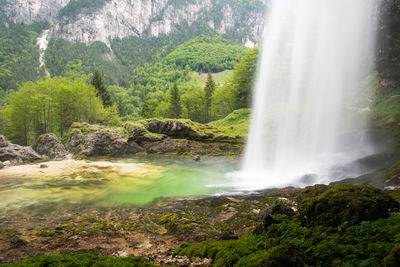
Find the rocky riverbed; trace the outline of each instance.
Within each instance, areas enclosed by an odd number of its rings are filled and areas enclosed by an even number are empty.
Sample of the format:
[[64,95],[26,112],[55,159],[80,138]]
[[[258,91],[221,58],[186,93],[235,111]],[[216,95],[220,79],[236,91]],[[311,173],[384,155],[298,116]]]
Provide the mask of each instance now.
[[194,259],[190,261],[187,257],[173,256],[173,250],[183,243],[193,243],[208,240],[220,240],[237,239],[256,226],[269,208],[277,203],[296,209],[294,197],[298,189],[286,188],[288,189],[272,190],[253,195],[220,196],[195,199],[191,198],[160,198],[144,206],[130,206],[114,208],[95,208],[78,204],[52,208],[28,207],[24,209],[0,213],[0,263],[10,262],[30,256],[41,254],[86,252],[112,256],[136,255],[163,264],[187,265],[192,264],[206,264],[209,259]]

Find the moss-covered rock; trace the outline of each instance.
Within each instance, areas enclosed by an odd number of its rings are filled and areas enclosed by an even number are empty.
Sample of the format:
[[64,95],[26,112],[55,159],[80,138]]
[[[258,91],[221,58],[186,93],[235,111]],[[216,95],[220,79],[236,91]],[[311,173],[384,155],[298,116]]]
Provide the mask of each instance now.
[[40,136],[36,142],[35,146],[33,147],[35,151],[39,153],[41,155],[45,155],[52,159],[57,158],[64,158],[68,153],[64,146],[54,133],[50,133],[49,134],[45,134]]
[[390,214],[390,210],[400,205],[387,194],[380,190],[372,187],[346,184],[341,186],[333,187],[318,195],[302,199],[299,203],[299,211],[302,221],[308,225],[314,225],[337,226],[343,223],[347,222],[351,224],[357,224],[362,221],[373,220],[381,218],[387,218]]
[[211,154],[216,155],[237,154],[241,152],[243,141],[236,138],[224,136],[218,128],[211,126],[193,122],[189,120],[177,119],[151,119],[132,122],[127,122],[121,127],[112,127],[100,125],[93,125],[85,123],[74,123],[71,127],[67,137],[67,142],[66,146],[68,150],[76,155],[93,156],[119,156],[129,154],[134,154],[144,152],[152,154],[155,153],[165,154],[169,153],[178,154]]

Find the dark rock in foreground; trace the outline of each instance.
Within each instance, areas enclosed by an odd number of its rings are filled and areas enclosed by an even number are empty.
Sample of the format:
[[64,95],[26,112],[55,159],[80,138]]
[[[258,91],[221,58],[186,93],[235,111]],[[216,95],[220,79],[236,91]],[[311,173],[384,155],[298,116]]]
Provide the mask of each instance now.
[[30,162],[42,159],[42,157],[30,147],[24,147],[19,145],[13,144],[6,139],[7,138],[2,135],[0,135],[0,161],[9,161],[12,163],[17,163]]

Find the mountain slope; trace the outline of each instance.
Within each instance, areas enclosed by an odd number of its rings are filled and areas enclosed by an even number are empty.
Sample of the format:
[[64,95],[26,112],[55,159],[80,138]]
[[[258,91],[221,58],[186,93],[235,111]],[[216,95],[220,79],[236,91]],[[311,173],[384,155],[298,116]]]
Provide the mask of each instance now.
[[180,25],[190,25],[195,22],[201,21],[217,32],[227,34],[244,44],[252,45],[260,40],[262,33],[264,20],[263,19],[265,0],[186,0],[156,0],[152,1],[144,0],[133,1],[128,0],[6,0],[0,0],[0,7],[5,13],[8,18],[14,22],[21,22],[27,24],[39,21],[47,21],[51,24],[49,38],[60,38],[71,41],[89,43],[99,41],[109,44],[112,39],[118,37],[123,38],[128,36],[149,37],[155,37],[173,32]]

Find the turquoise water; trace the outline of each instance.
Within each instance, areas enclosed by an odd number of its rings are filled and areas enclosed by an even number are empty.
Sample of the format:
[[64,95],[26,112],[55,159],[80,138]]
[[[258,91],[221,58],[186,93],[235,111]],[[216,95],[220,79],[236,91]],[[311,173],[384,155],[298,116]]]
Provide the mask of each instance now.
[[[208,195],[224,192],[226,189],[223,185],[228,182],[228,178],[225,177],[225,173],[232,171],[238,164],[238,158],[216,157],[207,157],[199,162],[194,162],[191,158],[181,157],[174,158],[162,157],[153,157],[140,162],[160,165],[166,168],[161,177],[148,184],[144,184],[140,186],[129,186],[128,182],[126,187],[120,187],[116,190],[109,193],[105,198],[108,203],[113,204],[123,203],[124,204],[144,204],[160,197],[184,197]],[[122,180],[126,178],[121,177]]]
[[107,159],[102,158],[89,160],[88,164],[99,164],[105,162],[122,166],[123,171],[111,171],[106,168],[102,172],[92,173],[88,170],[72,174],[49,177],[29,177],[28,173],[25,178],[11,177],[0,179],[0,209],[14,209],[45,205],[50,208],[56,205],[78,204],[110,207],[132,205],[143,205],[161,197],[192,197],[216,194],[229,190],[223,186],[229,181],[225,174],[238,169],[240,159],[235,157],[203,157],[200,162],[193,161],[192,157],[178,156],[136,156],[131,158]]

